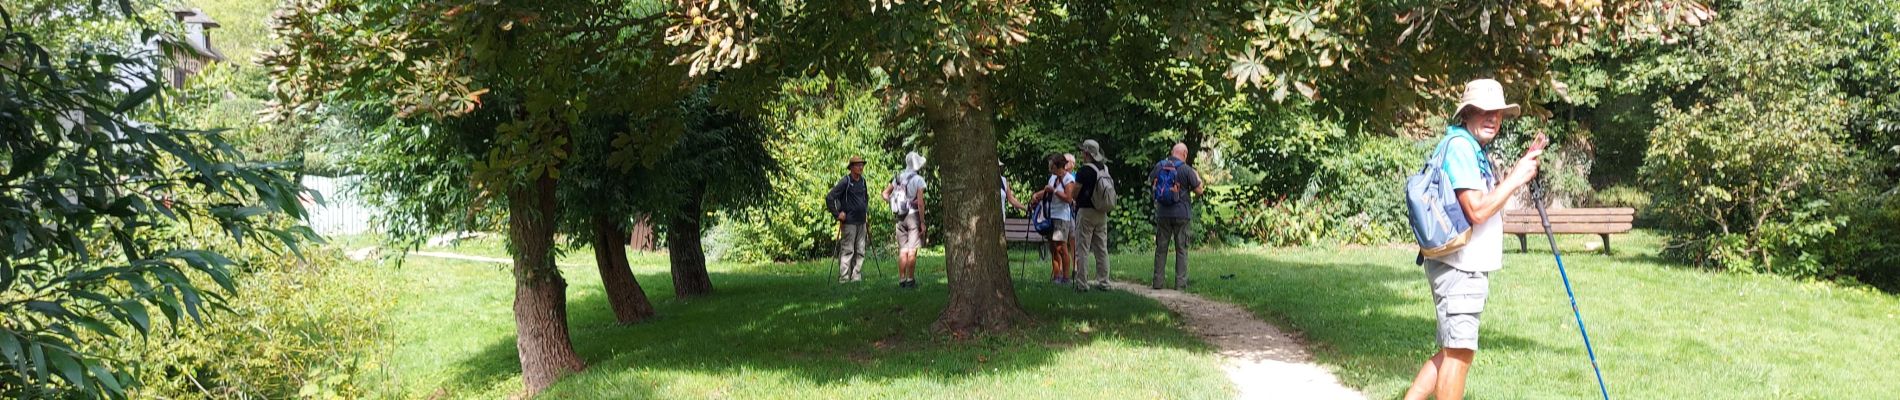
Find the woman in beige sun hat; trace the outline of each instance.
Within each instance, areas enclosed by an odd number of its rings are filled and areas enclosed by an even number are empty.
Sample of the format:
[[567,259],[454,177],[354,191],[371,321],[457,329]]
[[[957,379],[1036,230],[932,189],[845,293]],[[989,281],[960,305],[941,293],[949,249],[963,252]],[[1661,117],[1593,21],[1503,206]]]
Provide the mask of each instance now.
[[1422,265],[1432,291],[1436,311],[1438,352],[1424,362],[1406,396],[1406,400],[1423,399],[1431,395],[1440,400],[1458,399],[1463,397],[1466,376],[1478,346],[1479,319],[1489,293],[1489,274],[1502,267],[1503,225],[1500,214],[1507,200],[1534,177],[1546,138],[1540,134],[1501,182],[1484,151],[1498,136],[1503,119],[1520,115],[1519,105],[1506,102],[1501,84],[1492,79],[1478,79],[1468,83],[1444,136],[1435,152],[1444,151],[1444,173],[1449,177],[1471,227],[1470,241],[1461,249],[1438,257],[1422,257]]

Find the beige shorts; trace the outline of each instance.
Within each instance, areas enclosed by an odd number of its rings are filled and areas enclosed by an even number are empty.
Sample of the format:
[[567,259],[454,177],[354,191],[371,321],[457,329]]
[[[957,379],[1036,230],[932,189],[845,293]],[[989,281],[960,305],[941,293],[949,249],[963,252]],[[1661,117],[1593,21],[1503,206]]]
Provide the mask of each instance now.
[[900,218],[896,226],[896,233],[898,244],[900,250],[915,250],[921,247],[922,241],[922,234],[920,216],[918,213],[912,213]]
[[1440,347],[1477,350],[1478,344],[1480,318],[1489,295],[1489,281],[1487,273],[1459,270],[1436,260],[1426,259],[1423,266],[1433,293],[1437,326],[1437,341]]
[[1054,231],[1051,235],[1050,241],[1063,242],[1071,241],[1075,234],[1075,225],[1072,220],[1053,219]]

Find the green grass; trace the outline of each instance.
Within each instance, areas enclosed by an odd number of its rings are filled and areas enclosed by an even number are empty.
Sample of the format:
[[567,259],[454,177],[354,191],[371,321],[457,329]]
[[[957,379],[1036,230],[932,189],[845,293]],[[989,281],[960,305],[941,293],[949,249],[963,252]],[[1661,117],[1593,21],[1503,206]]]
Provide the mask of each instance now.
[[[673,300],[663,255],[635,254],[635,273],[661,315],[655,321],[629,326],[614,325],[588,251],[582,248],[562,260],[581,265],[563,268],[569,284],[569,311],[574,345],[590,367],[544,392],[545,398],[1045,398],[1087,396],[1091,398],[1230,398],[1233,393],[1209,347],[1181,331],[1176,317],[1154,302],[1128,293],[1072,293],[1047,284],[1020,282],[1021,301],[1038,322],[1019,332],[954,341],[927,330],[946,301],[940,258],[927,258],[921,268],[922,290],[897,291],[888,259],[871,266],[865,282],[842,287],[831,282],[832,262],[747,266],[713,265],[714,296],[687,301]],[[394,344],[383,370],[384,397],[504,398],[521,390],[511,308],[513,286],[508,269],[501,265],[409,257],[394,284],[403,295],[389,315]],[[480,239],[457,247],[465,253],[495,255],[495,240]]]
[[[650,323],[625,327],[612,325],[587,248],[565,253],[575,344],[591,368],[549,390],[552,398],[886,398],[890,397],[1037,398],[1082,394],[1143,398],[1223,398],[1232,394],[1205,345],[1179,332],[1177,319],[1150,301],[1123,293],[1094,293],[1082,298],[1043,283],[1048,266],[1039,260],[1018,264],[1021,301],[1042,322],[1019,333],[962,341],[939,338],[926,329],[945,301],[940,258],[925,258],[926,289],[913,292],[892,289],[888,259],[870,264],[865,285],[840,287],[829,284],[831,262],[750,266],[714,265],[715,297],[687,302],[672,300],[663,255],[635,254],[635,271],[663,316]],[[1620,398],[1900,398],[1900,381],[1877,379],[1900,367],[1900,298],[1864,289],[1760,275],[1717,273],[1675,266],[1656,257],[1659,238],[1642,232],[1613,237],[1618,254],[1606,257],[1585,250],[1595,236],[1560,236],[1573,284],[1613,394]],[[1410,249],[1377,247],[1218,250],[1194,253],[1195,293],[1246,306],[1264,318],[1299,332],[1314,346],[1318,361],[1375,399],[1397,398],[1422,360],[1433,351],[1430,296]],[[503,397],[519,389],[510,307],[512,287],[504,266],[411,257],[396,276],[402,296],[390,317],[397,339],[386,367],[387,396],[471,398]],[[1533,238],[1531,254],[1506,253],[1506,268],[1495,275],[1470,392],[1472,398],[1590,398],[1597,390],[1553,262]],[[1153,256],[1143,253],[1116,256],[1116,277],[1146,283]],[[499,239],[481,238],[438,251],[506,257]]]
[[[1618,255],[1602,256],[1584,251],[1582,244],[1598,240],[1593,236],[1560,237],[1567,269],[1612,395],[1619,398],[1714,399],[1797,399],[1900,398],[1900,380],[1878,378],[1900,370],[1900,300],[1889,294],[1821,282],[1802,282],[1774,276],[1716,273],[1673,266],[1655,257],[1660,239],[1641,233],[1612,237]],[[1364,248],[1246,249],[1191,254],[1194,293],[1241,304],[1264,318],[1301,332],[1316,347],[1318,360],[1375,399],[1395,398],[1404,391],[1423,359],[1434,352],[1432,308],[1422,271],[1413,262],[1413,251],[1402,247]],[[1469,382],[1471,398],[1593,398],[1597,389],[1551,254],[1538,251],[1542,238],[1534,238],[1530,254],[1507,252],[1505,269],[1493,275],[1493,292],[1482,320],[1481,347]],[[1116,257],[1117,277],[1145,282],[1151,274],[1151,253]]]

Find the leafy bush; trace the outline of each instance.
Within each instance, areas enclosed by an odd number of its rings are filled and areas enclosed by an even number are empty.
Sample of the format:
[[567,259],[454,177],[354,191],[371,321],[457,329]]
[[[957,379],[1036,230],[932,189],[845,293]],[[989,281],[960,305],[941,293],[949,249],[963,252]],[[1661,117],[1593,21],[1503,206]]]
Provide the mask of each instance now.
[[203,325],[180,325],[178,337],[164,341],[119,340],[111,349],[113,356],[139,366],[135,373],[143,384],[133,392],[133,398],[302,398],[325,399],[358,398],[368,395],[379,346],[388,345],[381,326],[396,297],[385,284],[384,266],[341,261],[341,249],[323,249],[302,260],[252,249],[231,252],[246,270],[235,277],[244,291],[225,302],[230,314],[207,319]]
[[1856,186],[1863,176],[1851,172],[1867,166],[1848,143],[1847,124],[1858,104],[1836,79],[1844,76],[1835,66],[1855,55],[1862,18],[1847,5],[1774,1],[1748,4],[1710,28],[1698,42],[1682,51],[1699,56],[1671,60],[1705,79],[1684,94],[1693,101],[1680,107],[1668,99],[1656,105],[1660,123],[1651,133],[1650,146],[1641,172],[1656,201],[1660,222],[1677,234],[1669,254],[1701,265],[1744,271],[1774,272],[1800,276],[1829,276],[1817,249],[1848,222],[1828,194]]
[[1248,239],[1270,245],[1307,245],[1323,243],[1379,244],[1403,240],[1411,232],[1405,221],[1402,187],[1405,176],[1415,172],[1434,141],[1418,142],[1400,138],[1368,138],[1339,142],[1349,147],[1341,149],[1312,149],[1314,153],[1325,155],[1298,195],[1248,204],[1237,219],[1228,224]]
[[[50,49],[41,46],[32,32],[7,22],[0,33],[0,100],[0,135],[5,135],[0,157],[7,160],[0,182],[0,226],[6,226],[6,244],[0,252],[0,396],[16,398],[118,398],[139,385],[137,365],[106,354],[106,348],[125,342],[129,336],[172,338],[183,324],[200,323],[226,307],[237,290],[231,250],[239,243],[296,251],[300,243],[315,236],[307,228],[287,226],[277,216],[302,217],[299,190],[281,171],[252,163],[216,132],[182,129],[154,100],[168,89],[151,54],[90,44],[122,42],[139,29],[122,26],[99,30],[50,28],[83,45]],[[53,20],[62,22],[29,25],[28,29],[46,29],[73,21],[98,21],[102,25],[143,25],[130,1],[110,6],[16,9],[0,5],[0,15],[21,11],[25,21]]]
[[898,169],[902,152],[890,149],[889,140],[911,127],[903,124],[894,130],[884,124],[887,112],[870,87],[858,83],[821,77],[789,81],[782,86],[783,95],[767,105],[769,128],[780,131],[768,147],[785,171],[772,183],[774,196],[765,207],[742,214],[722,215],[709,243],[723,259],[739,261],[781,261],[832,257],[836,248],[837,222],[825,211],[824,196],[847,172],[846,161],[852,156],[863,156],[867,162],[864,172],[871,194],[869,247],[878,248],[894,236],[893,218],[877,206],[878,194]]
[[1837,269],[1831,272],[1891,291],[1900,291],[1900,242],[1893,239],[1900,236],[1900,193],[1875,190],[1857,190],[1844,193],[1830,203],[1841,209],[1846,221],[1833,237],[1818,244],[1824,263]]
[[1847,151],[1836,141],[1842,116],[1836,99],[1829,99],[1823,92],[1768,101],[1740,98],[1718,102],[1714,107],[1696,106],[1685,111],[1666,111],[1663,124],[1652,134],[1652,144],[1642,172],[1660,205],[1658,212],[1666,226],[1679,233],[1672,253],[1699,264],[1745,271],[1776,272],[1777,263],[1783,265],[1782,272],[1811,277],[1820,269],[1805,247],[1832,234],[1843,221],[1831,215],[1825,192],[1844,181],[1831,179],[1843,171]]

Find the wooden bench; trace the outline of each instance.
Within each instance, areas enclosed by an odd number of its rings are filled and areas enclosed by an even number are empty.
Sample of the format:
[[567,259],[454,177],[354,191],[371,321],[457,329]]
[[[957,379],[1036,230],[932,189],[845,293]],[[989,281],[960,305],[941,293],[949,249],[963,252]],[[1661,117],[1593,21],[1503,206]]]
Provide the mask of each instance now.
[[[1016,243],[1036,243],[1043,260],[1047,258],[1047,238],[1035,231],[1029,219],[1023,218],[1005,218],[1003,222],[1006,245],[1005,251],[1007,254],[1009,245]],[[1010,263],[1015,264],[1013,257]]]
[[[1610,254],[1609,235],[1614,234],[1626,233],[1632,230],[1636,210],[1632,208],[1568,208],[1546,210],[1550,223],[1550,231],[1555,234],[1596,234],[1602,238],[1603,254]],[[1505,233],[1516,235],[1520,242],[1520,252],[1527,252],[1527,235],[1545,233],[1537,209],[1528,209],[1509,210],[1505,212]]]

